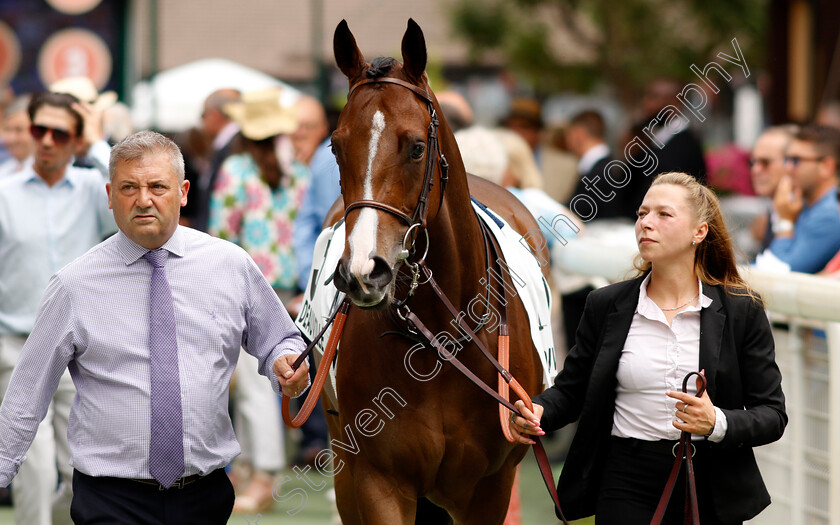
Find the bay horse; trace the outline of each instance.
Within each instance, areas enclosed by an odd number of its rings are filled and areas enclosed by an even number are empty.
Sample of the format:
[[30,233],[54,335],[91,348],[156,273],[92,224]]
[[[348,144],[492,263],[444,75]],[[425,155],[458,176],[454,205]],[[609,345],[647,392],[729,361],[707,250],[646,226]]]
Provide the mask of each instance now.
[[[410,19],[401,44],[403,63],[385,57],[367,63],[345,21],[340,22],[333,37],[336,63],[349,81],[350,91],[331,141],[340,170],[342,196],[327,224],[345,218],[344,250],[334,274],[335,285],[356,305],[347,316],[337,360],[336,385],[339,409],[327,416],[334,447],[334,479],[338,510],[344,524],[414,524],[419,500],[426,498],[450,514],[443,522],[470,525],[503,524],[517,467],[528,447],[507,442],[499,426],[499,404],[469,381],[427,342],[421,351],[412,351],[420,338],[401,321],[408,310],[423,321],[431,334],[457,333],[452,324],[453,317],[430,286],[415,282],[406,293],[409,263],[425,251],[425,264],[456,310],[467,313],[471,301],[482,296],[497,313],[505,308],[510,332],[510,371],[530,396],[542,391],[542,366],[530,335],[527,314],[518,298],[503,303],[504,297],[488,292],[488,261],[485,238],[471,203],[471,195],[522,234],[539,227],[529,211],[508,191],[487,181],[467,175],[452,132],[430,88],[425,72],[427,53],[422,29]],[[495,385],[498,373],[471,342],[466,342],[457,357],[486,384]],[[478,337],[495,357],[498,334],[473,322]],[[532,246],[544,260],[548,260],[545,247]],[[347,446],[335,447],[336,438]]]

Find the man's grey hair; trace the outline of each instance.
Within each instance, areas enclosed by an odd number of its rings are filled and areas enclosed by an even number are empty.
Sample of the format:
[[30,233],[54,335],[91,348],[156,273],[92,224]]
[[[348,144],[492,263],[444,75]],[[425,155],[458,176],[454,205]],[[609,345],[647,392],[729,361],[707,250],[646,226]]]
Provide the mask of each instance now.
[[13,116],[19,113],[23,113],[27,112],[29,104],[31,100],[31,95],[25,94],[17,97],[3,109],[3,119]]
[[113,180],[117,166],[122,162],[130,162],[135,161],[155,153],[163,153],[169,155],[171,171],[178,176],[179,184],[185,180],[185,172],[184,159],[180,149],[173,141],[161,134],[153,131],[140,131],[129,136],[114,146],[111,151],[109,166],[109,177]]

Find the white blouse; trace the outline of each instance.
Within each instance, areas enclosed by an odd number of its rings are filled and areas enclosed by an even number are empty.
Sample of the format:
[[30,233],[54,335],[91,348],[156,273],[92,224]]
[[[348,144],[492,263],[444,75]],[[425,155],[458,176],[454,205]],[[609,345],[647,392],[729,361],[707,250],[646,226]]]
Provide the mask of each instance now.
[[[683,379],[688,373],[699,370],[700,311],[711,304],[712,300],[702,292],[702,283],[698,280],[699,294],[699,306],[690,306],[675,315],[670,326],[664,313],[647,294],[647,288],[650,278],[649,274],[641,284],[638,303],[618,365],[615,408],[612,435],[624,438],[634,438],[642,440],[679,440],[680,430],[673,426],[677,400],[667,396],[666,391],[681,391]],[[714,430],[709,440],[717,442],[722,441],[726,431],[726,419],[722,411],[716,407],[716,421]],[[692,377],[688,382],[687,391],[692,394],[697,394],[696,378]],[[703,436],[693,435],[691,439],[703,439]]]

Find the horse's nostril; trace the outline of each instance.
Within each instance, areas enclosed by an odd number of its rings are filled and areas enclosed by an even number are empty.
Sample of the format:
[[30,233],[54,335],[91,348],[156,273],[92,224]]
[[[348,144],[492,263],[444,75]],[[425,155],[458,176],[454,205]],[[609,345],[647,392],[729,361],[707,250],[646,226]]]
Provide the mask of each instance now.
[[374,260],[373,270],[366,276],[365,281],[376,286],[381,288],[387,286],[391,281],[393,276],[391,268],[384,258],[376,256],[372,259]]
[[352,286],[356,281],[349,275],[349,271],[344,260],[339,260],[334,275],[334,283],[337,289],[345,293],[350,292]]

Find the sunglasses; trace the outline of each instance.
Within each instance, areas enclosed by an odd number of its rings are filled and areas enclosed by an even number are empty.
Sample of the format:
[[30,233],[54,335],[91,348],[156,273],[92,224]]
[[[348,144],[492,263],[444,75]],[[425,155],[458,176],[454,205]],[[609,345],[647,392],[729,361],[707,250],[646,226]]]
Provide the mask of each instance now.
[[757,165],[761,168],[766,169],[776,160],[772,158],[750,157],[749,162],[750,168]]
[[36,125],[34,124],[30,126],[30,133],[35,140],[42,140],[48,132],[51,133],[52,139],[57,145],[65,145],[71,140],[72,136],[69,131],[60,129],[53,128],[41,125]]
[[801,162],[819,162],[821,161],[826,157],[822,156],[814,157],[792,156],[785,156],[785,163],[792,165],[795,169]]

